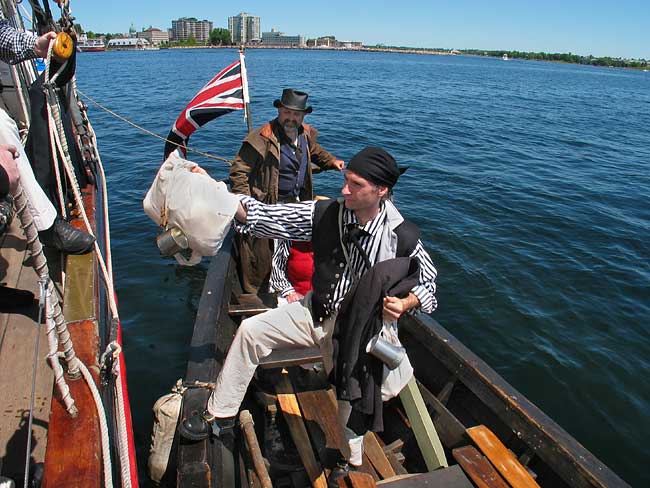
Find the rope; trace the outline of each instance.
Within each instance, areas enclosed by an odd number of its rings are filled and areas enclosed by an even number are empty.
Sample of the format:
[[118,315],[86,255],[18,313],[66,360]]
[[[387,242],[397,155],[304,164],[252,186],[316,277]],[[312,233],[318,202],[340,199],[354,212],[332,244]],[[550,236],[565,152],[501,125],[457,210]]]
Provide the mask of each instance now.
[[27,206],[27,199],[20,184],[14,198],[15,207],[25,234],[27,247],[31,252],[34,268],[39,278],[47,283],[46,296],[46,330],[50,352],[47,357],[53,370],[57,387],[68,412],[72,416],[76,415],[77,411],[64,378],[63,369],[57,360],[53,360],[52,355],[58,353],[59,339],[63,343],[60,331],[67,335],[68,350],[71,346],[70,337],[64,322],[63,315],[59,303],[59,296],[49,278],[49,270],[32,216]]
[[[124,117],[116,113],[110,109],[102,105],[77,88],[77,92],[89,101],[101,109],[118,119],[149,135],[165,142],[169,142],[176,145],[177,143],[159,135],[143,127],[136,124]],[[228,159],[216,156],[194,149],[185,146],[179,145],[179,147],[183,148],[188,152],[198,154],[207,158],[224,162],[232,166],[233,161]]]
[[119,344],[115,340],[108,345],[105,355],[110,350],[112,351],[113,361],[113,373],[115,381],[115,388],[116,392],[115,399],[115,406],[117,409],[118,423],[118,438],[120,445],[118,452],[120,458],[121,478],[123,487],[130,487],[131,483],[130,462],[128,448],[128,434],[125,427],[126,419],[126,415],[124,409],[124,396],[122,386],[120,367],[120,360],[119,356],[122,350]]
[[[80,369],[82,374],[90,389],[99,415],[98,416],[100,424],[103,468],[104,474],[104,488],[112,488],[113,484],[112,479],[112,470],[110,458],[110,452],[109,433],[106,418],[106,414],[104,410],[100,394],[95,384],[91,374],[85,365],[80,360]],[[58,356],[63,357],[62,353]]]

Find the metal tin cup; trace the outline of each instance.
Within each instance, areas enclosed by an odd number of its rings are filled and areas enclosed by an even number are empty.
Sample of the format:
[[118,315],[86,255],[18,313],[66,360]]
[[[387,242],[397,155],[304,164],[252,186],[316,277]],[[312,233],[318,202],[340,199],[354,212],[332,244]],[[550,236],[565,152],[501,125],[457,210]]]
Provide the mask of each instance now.
[[398,367],[406,355],[406,351],[404,347],[394,345],[383,339],[378,336],[374,336],[371,340],[366,348],[367,352],[380,360],[391,370],[393,370]]
[[172,256],[189,247],[188,239],[180,229],[174,227],[168,229],[157,236],[156,241],[162,256]]

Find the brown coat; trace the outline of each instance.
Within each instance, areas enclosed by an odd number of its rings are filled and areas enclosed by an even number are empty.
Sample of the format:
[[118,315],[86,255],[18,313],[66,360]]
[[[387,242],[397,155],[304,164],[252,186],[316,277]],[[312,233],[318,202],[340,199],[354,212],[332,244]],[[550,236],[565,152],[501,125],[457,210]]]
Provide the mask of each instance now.
[[[278,194],[280,142],[277,135],[279,128],[276,119],[266,124],[247,135],[230,169],[231,190],[236,193],[249,195],[262,202],[272,204],[277,202]],[[336,158],[320,146],[317,141],[318,133],[316,129],[306,124],[302,125],[308,144],[308,160],[323,169],[334,169],[333,163]],[[309,200],[313,198],[312,191],[312,172],[309,164],[306,172],[304,184],[300,196],[300,200]]]
[[[231,190],[236,193],[249,195],[264,203],[271,204],[277,203],[278,197],[280,142],[278,136],[279,126],[276,118],[247,135],[230,169]],[[272,240],[254,238],[250,236],[238,235],[240,253],[239,270],[244,293],[257,293],[268,281],[271,268],[273,248]],[[335,157],[320,146],[317,142],[318,133],[316,129],[306,124],[302,125],[308,144],[308,160],[323,169],[334,169]],[[300,201],[313,199],[312,172],[310,165],[308,165],[303,186],[300,195]]]

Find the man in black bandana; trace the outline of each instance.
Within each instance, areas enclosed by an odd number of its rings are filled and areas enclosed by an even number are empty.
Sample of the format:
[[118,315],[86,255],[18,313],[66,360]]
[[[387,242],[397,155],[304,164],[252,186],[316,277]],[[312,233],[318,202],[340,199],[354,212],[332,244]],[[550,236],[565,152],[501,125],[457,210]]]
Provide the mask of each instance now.
[[[368,147],[352,158],[344,174],[345,181],[339,199],[272,205],[265,205],[248,196],[240,196],[241,204],[236,215],[236,231],[258,237],[312,241],[314,248],[314,262],[313,289],[304,299],[244,320],[238,329],[204,413],[183,420],[180,434],[191,440],[200,440],[211,434],[219,436],[232,431],[234,420],[259,361],[276,349],[319,346],[321,350],[325,369],[329,372],[333,365],[332,337],[337,314],[354,284],[377,263],[386,264],[399,258],[408,260],[416,271],[412,283],[401,296],[377,296],[377,314],[392,324],[407,311],[431,313],[436,307],[435,290],[436,270],[419,237],[419,231],[413,223],[406,221],[388,198],[402,171],[392,156],[381,148]],[[350,460],[353,465],[361,465],[361,435],[355,431],[356,438],[349,438],[354,456]],[[355,451],[352,441],[357,442]]]

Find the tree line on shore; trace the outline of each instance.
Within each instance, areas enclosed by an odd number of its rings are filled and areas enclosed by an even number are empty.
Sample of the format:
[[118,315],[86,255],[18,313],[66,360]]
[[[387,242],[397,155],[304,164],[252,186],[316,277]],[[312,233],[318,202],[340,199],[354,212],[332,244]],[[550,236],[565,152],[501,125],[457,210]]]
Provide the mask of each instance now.
[[585,56],[569,53],[524,52],[499,50],[495,51],[488,51],[475,49],[469,50],[460,50],[461,53],[466,54],[488,56],[501,57],[505,54],[510,58],[515,58],[532,60],[553,61],[563,62],[577,64],[599,66],[609,66],[625,68],[632,68],[643,69],[648,68],[650,61],[643,59],[627,59],[621,58]]

